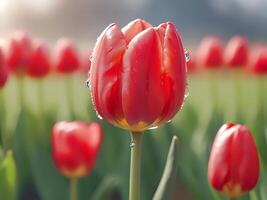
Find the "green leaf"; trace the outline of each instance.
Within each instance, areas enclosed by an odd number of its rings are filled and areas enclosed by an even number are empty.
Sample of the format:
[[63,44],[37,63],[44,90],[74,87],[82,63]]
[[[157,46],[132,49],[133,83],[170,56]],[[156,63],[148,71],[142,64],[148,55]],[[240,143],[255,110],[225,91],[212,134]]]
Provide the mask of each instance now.
[[177,169],[176,164],[178,139],[177,136],[174,136],[172,140],[172,142],[170,146],[168,155],[164,171],[158,187],[154,195],[153,200],[158,200],[169,199],[169,195],[171,194],[170,190],[172,189],[173,183],[175,177],[176,169]]
[[3,200],[15,200],[16,198],[16,169],[15,162],[14,160],[12,151],[8,151],[4,159],[0,164],[0,199]]

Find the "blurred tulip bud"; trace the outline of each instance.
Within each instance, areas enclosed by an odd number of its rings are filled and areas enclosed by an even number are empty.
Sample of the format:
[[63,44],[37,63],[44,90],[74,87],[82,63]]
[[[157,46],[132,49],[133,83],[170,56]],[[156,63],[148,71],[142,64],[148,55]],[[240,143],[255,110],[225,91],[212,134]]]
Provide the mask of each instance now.
[[257,149],[252,136],[248,128],[242,125],[224,124],[219,130],[215,138],[211,151],[208,168],[208,177],[211,184],[213,188],[229,197],[237,197],[242,195],[248,192],[253,189],[256,185],[259,177],[259,159]]
[[68,74],[72,73],[76,71],[80,68],[80,60],[78,56],[78,53],[74,45],[70,40],[63,38],[58,41],[56,49],[55,66],[56,71],[60,73],[67,74]]
[[246,65],[248,61],[249,49],[247,39],[241,36],[233,36],[229,41],[226,47],[224,52],[224,56],[225,64],[233,68],[237,67],[244,66]]
[[253,73],[258,74],[267,74],[267,47],[261,46],[254,48],[254,50],[252,52],[250,57],[249,68]]
[[78,178],[86,176],[92,169],[96,161],[98,153],[99,153],[102,141],[102,128],[100,124],[96,122],[93,122],[89,124],[80,121],[68,122],[63,121],[55,124],[52,130],[52,146],[53,158],[56,165],[60,172],[65,176],[69,178]]
[[40,42],[36,42],[34,45],[32,53],[30,59],[29,67],[27,71],[28,75],[34,78],[42,78],[49,74],[50,70],[50,62],[48,52],[48,50],[44,43]]
[[221,38],[213,37],[205,37],[201,42],[197,52],[197,55],[198,63],[201,67],[209,69],[210,68],[217,68],[223,65],[223,42],[219,39]]
[[32,45],[31,40],[28,35],[22,32],[18,32],[14,34],[13,34],[9,40],[8,41],[6,52],[7,56],[7,65],[10,71],[18,76],[21,76],[25,74],[29,66],[30,58],[32,50]]
[[180,109],[184,101],[186,86],[186,64],[183,45],[180,37],[176,30],[175,26],[170,22],[164,23],[156,27],[154,27],[140,18],[131,22],[121,29],[115,24],[112,24],[105,29],[99,37],[94,48],[92,56],[92,60],[89,79],[92,96],[95,108],[101,118],[115,125],[128,130],[140,132],[150,128],[154,128],[172,119]]
[[187,63],[187,71],[188,73],[192,73],[196,71],[197,66],[196,65],[195,57],[190,51],[190,58],[188,62]]
[[0,89],[3,88],[7,80],[8,76],[8,69],[7,69],[3,53],[1,47],[0,50]]
[[91,65],[91,57],[92,51],[86,51],[82,53],[81,56],[81,73],[87,75],[88,75]]

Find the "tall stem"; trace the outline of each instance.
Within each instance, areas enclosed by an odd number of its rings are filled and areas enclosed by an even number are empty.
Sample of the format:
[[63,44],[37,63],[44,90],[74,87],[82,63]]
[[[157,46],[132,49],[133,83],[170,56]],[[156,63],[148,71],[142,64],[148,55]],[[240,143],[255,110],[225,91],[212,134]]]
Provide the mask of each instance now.
[[24,93],[25,91],[24,92],[25,88],[24,83],[24,78],[22,77],[18,77],[18,89],[20,102],[21,108],[22,110],[25,104],[24,94],[25,95]]
[[77,185],[78,187],[78,179],[74,178],[72,179],[70,179],[70,200],[78,200]]
[[44,109],[44,95],[45,97],[44,92],[44,88],[43,79],[39,80],[38,81],[38,89],[37,87],[38,92],[37,90],[38,96],[38,100],[40,112],[43,113]]
[[131,156],[130,175],[129,194],[129,200],[140,200],[140,187],[141,163],[141,150],[143,133],[139,132],[132,132],[131,135]]
[[74,106],[73,90],[73,82],[72,75],[68,75],[66,78],[65,86],[66,92],[67,102],[69,111],[70,111],[71,118],[75,117]]
[[6,118],[5,114],[6,115],[4,96],[3,92],[4,92],[2,88],[0,88],[0,121],[1,119],[0,124],[0,146],[2,146],[4,150],[5,143],[4,132],[5,132],[4,127],[5,129],[5,116]]

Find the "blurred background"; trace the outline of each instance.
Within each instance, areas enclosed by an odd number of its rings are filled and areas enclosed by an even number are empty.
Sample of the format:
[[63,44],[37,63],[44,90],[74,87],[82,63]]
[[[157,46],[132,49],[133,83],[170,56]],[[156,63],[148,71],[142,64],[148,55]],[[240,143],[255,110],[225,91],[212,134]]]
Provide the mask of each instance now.
[[[0,162],[6,159],[0,166],[0,200],[67,200],[69,191],[68,180],[57,171],[51,156],[51,129],[54,123],[60,120],[71,120],[80,119],[86,121],[98,120],[104,126],[104,139],[101,152],[94,169],[87,178],[82,178],[79,183],[79,200],[89,199],[98,200],[128,200],[128,186],[130,154],[130,139],[127,132],[114,127],[97,118],[91,102],[89,91],[85,83],[90,65],[90,53],[97,38],[107,25],[114,22],[122,27],[133,19],[142,18],[155,26],[166,21],[172,21],[176,26],[183,39],[184,46],[189,50],[191,59],[195,64],[188,71],[188,96],[182,109],[171,123],[145,134],[143,147],[142,180],[142,200],[150,200],[157,187],[165,164],[169,146],[173,135],[178,135],[179,141],[175,180],[165,200],[220,200],[228,198],[215,192],[210,186],[207,179],[207,165],[212,142],[217,131],[224,122],[244,123],[251,129],[257,144],[261,158],[261,176],[257,189],[239,199],[246,200],[267,200],[267,148],[266,135],[267,121],[265,101],[267,85],[266,73],[267,63],[263,63],[262,71],[255,73],[248,69],[254,68],[249,61],[255,45],[265,46],[267,39],[267,0],[145,0],[4,0],[0,0],[0,46],[6,53],[6,46],[11,35],[18,30],[27,33],[30,38],[41,39],[48,47],[52,61],[56,56],[56,44],[60,38],[68,38],[75,46],[76,52],[80,57],[80,65],[84,65],[84,69],[65,75],[53,71],[41,81],[28,76],[20,78],[12,72],[1,92],[0,104],[1,132],[5,134],[6,142],[0,155]],[[235,34],[247,39],[249,50],[248,61],[237,67],[231,67],[223,61],[225,47]],[[214,36],[221,41],[221,61],[210,66],[198,60],[200,43],[207,36]],[[13,155],[5,153],[10,149],[13,151]],[[267,57],[267,50],[263,54]]]

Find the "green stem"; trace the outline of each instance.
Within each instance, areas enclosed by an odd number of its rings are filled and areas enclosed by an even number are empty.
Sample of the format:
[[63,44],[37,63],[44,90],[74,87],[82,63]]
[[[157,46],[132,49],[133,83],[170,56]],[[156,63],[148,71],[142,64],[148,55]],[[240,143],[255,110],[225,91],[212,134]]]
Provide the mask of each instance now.
[[66,94],[68,107],[70,112],[71,118],[75,118],[74,105],[73,90],[73,86],[74,82],[71,75],[70,75],[68,76],[67,76],[65,80],[66,80],[65,85]]
[[25,96],[24,98],[25,93],[24,78],[22,77],[18,77],[18,87],[19,97],[20,101],[21,109],[23,109],[25,105]]
[[131,132],[131,156],[130,175],[129,194],[129,200],[139,200],[140,198],[140,187],[141,163],[141,150],[143,133],[139,132]]
[[4,93],[3,89],[0,88],[0,120],[1,118],[0,125],[0,147],[1,145],[4,150],[5,143],[4,132],[5,132],[4,127],[5,129],[4,125],[5,127],[5,105],[4,96],[3,91]]
[[78,195],[77,190],[78,186],[77,188],[78,184],[78,179],[74,178],[72,179],[70,179],[70,200],[78,200]]
[[41,80],[38,80],[38,89],[37,87],[38,92],[37,90],[38,96],[38,100],[40,111],[42,114],[44,110],[44,95],[45,97],[44,92],[44,86],[42,78]]

